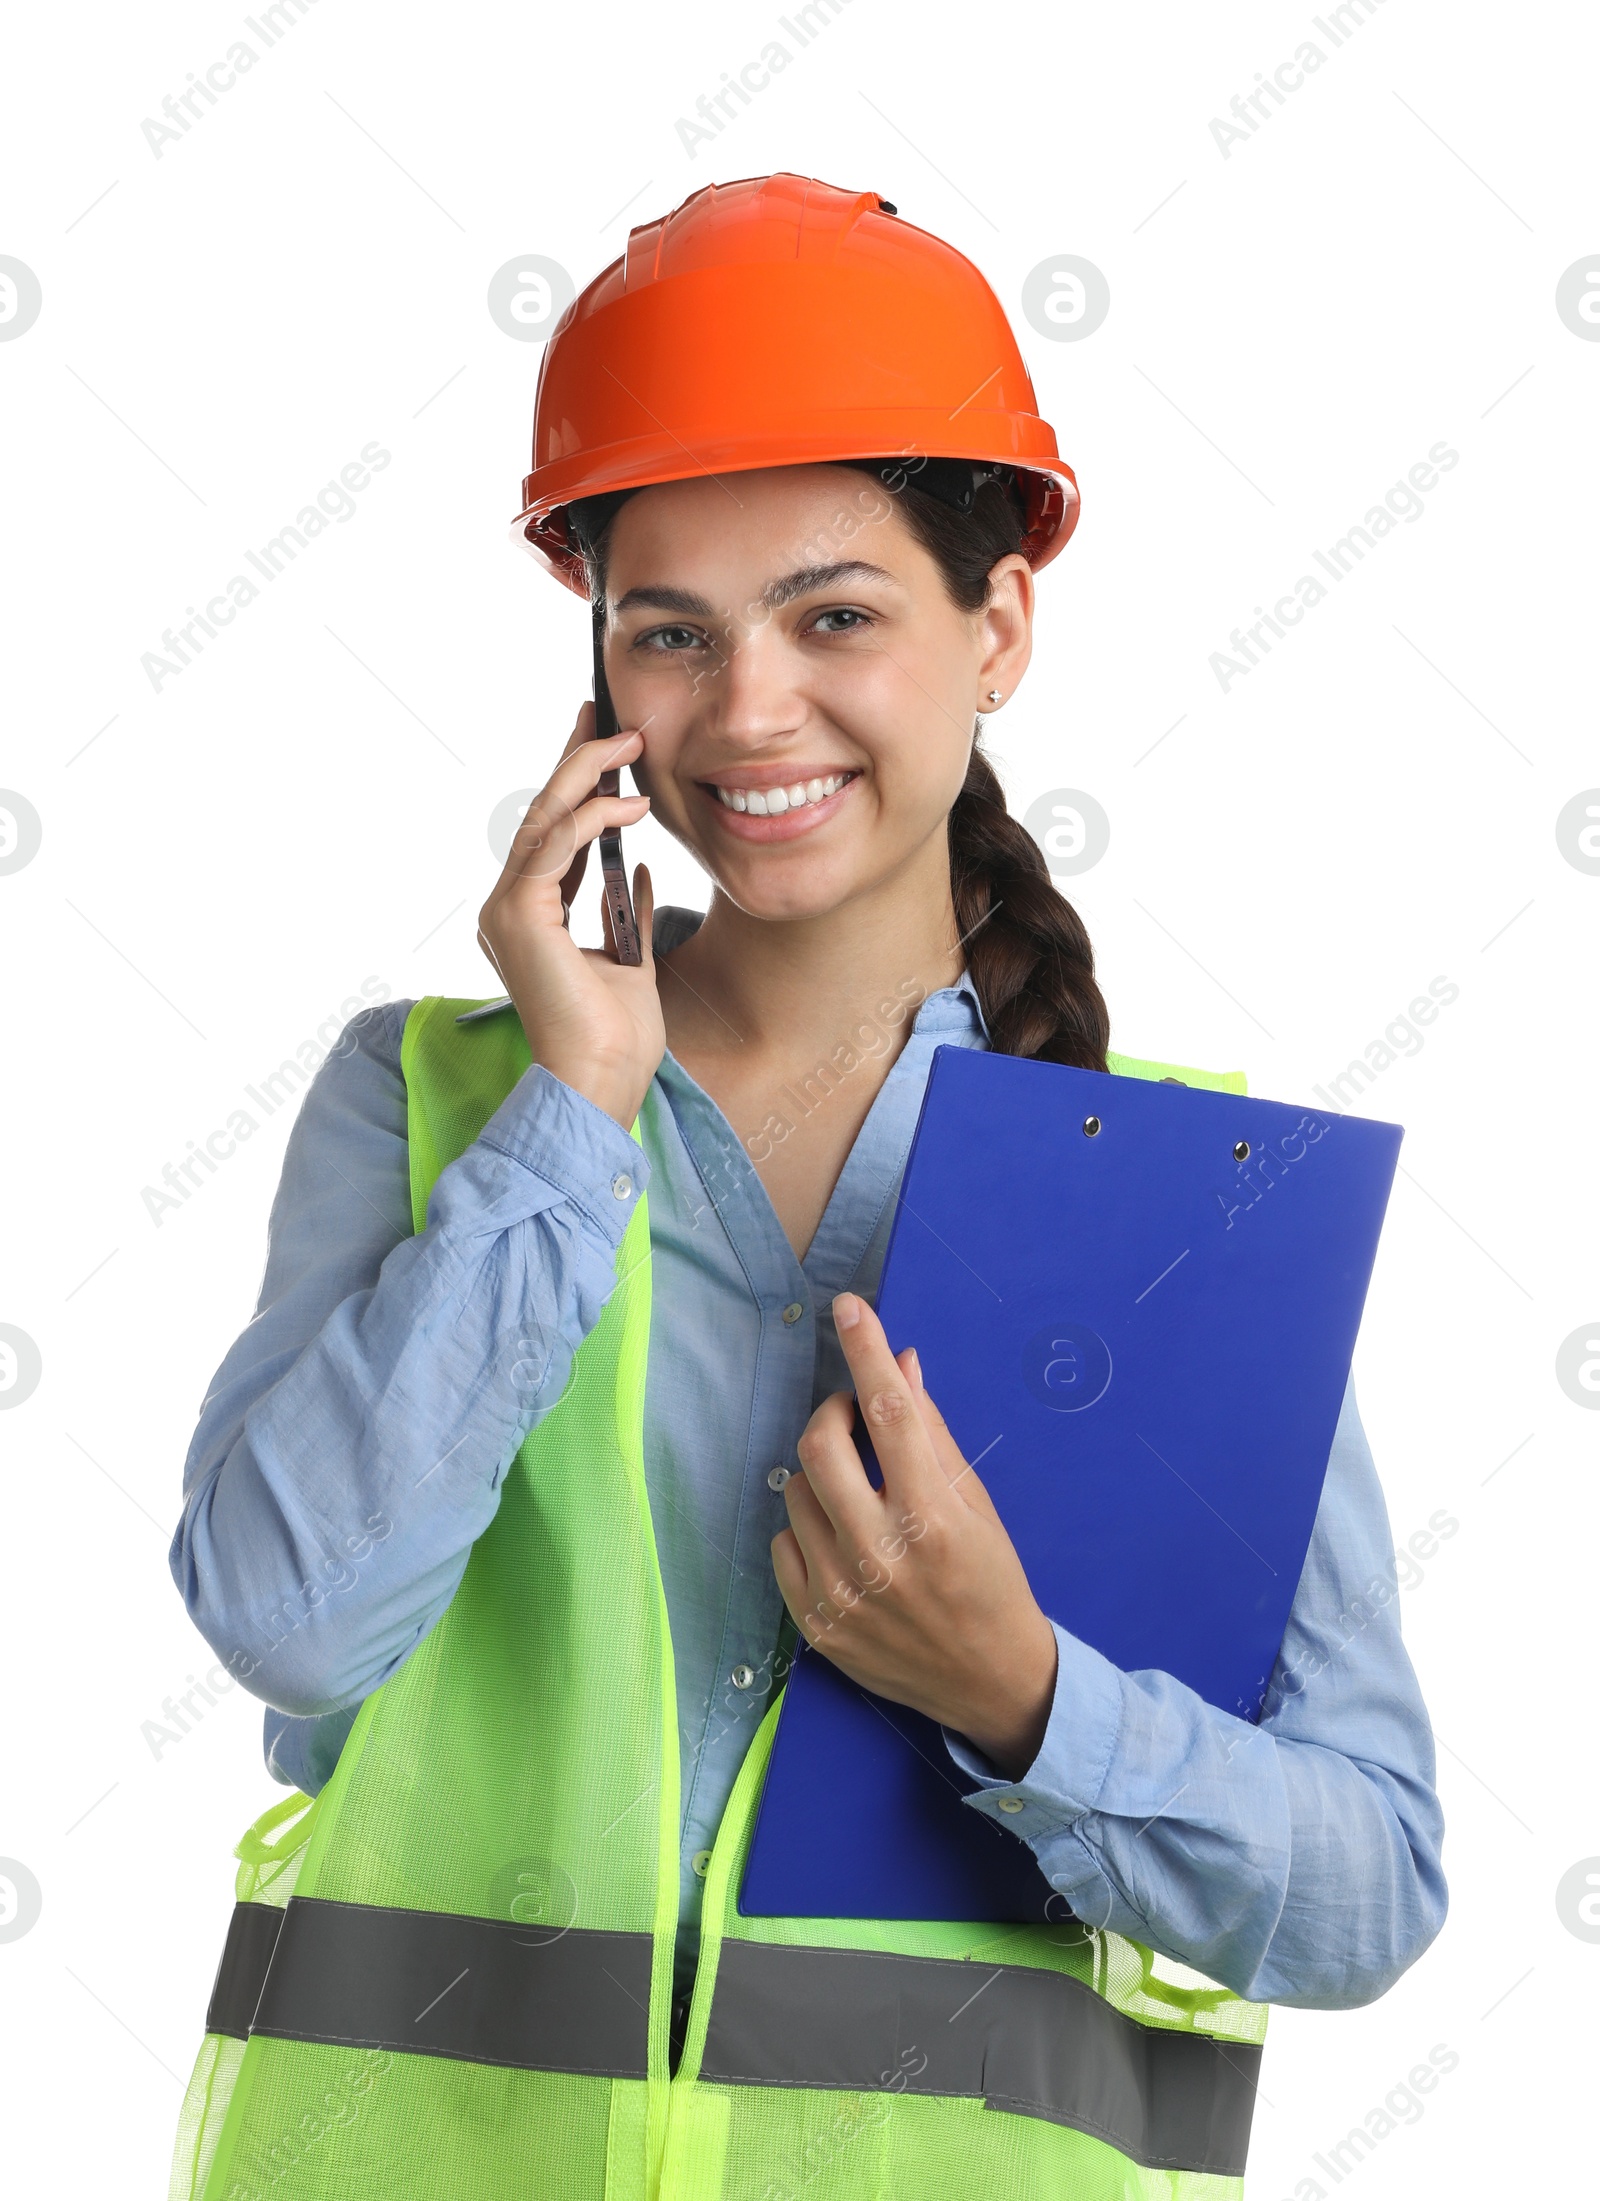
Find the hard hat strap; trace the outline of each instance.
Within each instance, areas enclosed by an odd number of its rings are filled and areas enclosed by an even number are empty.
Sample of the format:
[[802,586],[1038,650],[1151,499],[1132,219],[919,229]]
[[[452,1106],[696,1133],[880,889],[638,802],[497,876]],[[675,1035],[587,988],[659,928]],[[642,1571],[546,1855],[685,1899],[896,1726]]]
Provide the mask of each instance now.
[[593,495],[574,501],[566,507],[565,514],[568,537],[586,558],[592,557],[595,544],[617,510],[637,490],[630,488]]
[[871,473],[895,494],[911,486],[958,511],[970,512],[979,490],[991,482],[998,482],[1017,496],[1016,470],[1009,465],[975,460],[910,455],[894,458],[842,462],[851,467]]

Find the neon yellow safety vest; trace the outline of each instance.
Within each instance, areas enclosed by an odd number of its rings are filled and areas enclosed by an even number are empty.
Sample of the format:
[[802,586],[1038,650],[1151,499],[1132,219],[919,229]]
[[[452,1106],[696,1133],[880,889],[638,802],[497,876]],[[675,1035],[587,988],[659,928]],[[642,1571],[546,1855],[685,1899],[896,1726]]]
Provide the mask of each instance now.
[[[449,1609],[399,1670],[364,1701],[331,1779],[313,1802],[297,1792],[274,1804],[239,1842],[238,1899],[179,2128],[173,2201],[872,2201],[1211,2201],[1239,2196],[1266,2009],[1206,1983],[1176,1984],[1142,1945],[1071,1920],[1035,1925],[740,1917],[735,1902],[779,1707],[771,1706],[737,1777],[706,1872],[700,1956],[679,2069],[670,2071],[669,2027],[679,1882],[679,1753],[672,1645],[645,1481],[642,1432],[651,1300],[650,1232],[642,1198],[618,1250],[616,1289],[574,1359],[564,1394],[522,1445]],[[403,1039],[414,1229],[439,1172],[475,1139],[531,1059],[515,1012],[459,1025],[466,1002],[431,996],[410,1011]],[[1111,1056],[1114,1072],[1242,1091],[1243,1079]]]

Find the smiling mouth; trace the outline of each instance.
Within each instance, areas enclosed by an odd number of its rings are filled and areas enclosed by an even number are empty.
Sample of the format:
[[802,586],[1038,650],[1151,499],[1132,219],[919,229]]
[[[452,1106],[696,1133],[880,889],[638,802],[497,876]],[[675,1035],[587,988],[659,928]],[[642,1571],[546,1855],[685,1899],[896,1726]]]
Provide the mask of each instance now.
[[778,816],[822,803],[837,793],[860,774],[852,770],[822,778],[814,777],[764,789],[710,786],[724,809],[753,816]]

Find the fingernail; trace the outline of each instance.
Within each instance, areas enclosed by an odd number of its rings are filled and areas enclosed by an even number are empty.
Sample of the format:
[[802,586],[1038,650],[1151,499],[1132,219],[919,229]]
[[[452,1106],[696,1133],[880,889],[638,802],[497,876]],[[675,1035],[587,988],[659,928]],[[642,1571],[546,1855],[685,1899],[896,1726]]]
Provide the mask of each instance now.
[[860,1317],[860,1303],[855,1295],[846,1292],[836,1294],[831,1305],[837,1330],[847,1330],[857,1325]]
[[907,1348],[910,1362],[910,1371],[913,1381],[918,1389],[924,1388],[919,1356],[914,1348]]

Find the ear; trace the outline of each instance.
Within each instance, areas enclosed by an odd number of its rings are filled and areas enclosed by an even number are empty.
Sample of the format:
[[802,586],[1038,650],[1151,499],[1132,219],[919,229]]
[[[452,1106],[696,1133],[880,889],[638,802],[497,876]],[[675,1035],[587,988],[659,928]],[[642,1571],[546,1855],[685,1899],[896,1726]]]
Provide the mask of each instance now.
[[1018,553],[1010,553],[996,562],[989,575],[989,599],[979,617],[979,633],[983,654],[979,663],[975,706],[986,713],[1001,706],[988,702],[989,691],[999,689],[1002,702],[1010,700],[1030,663],[1036,580],[1029,562]]

